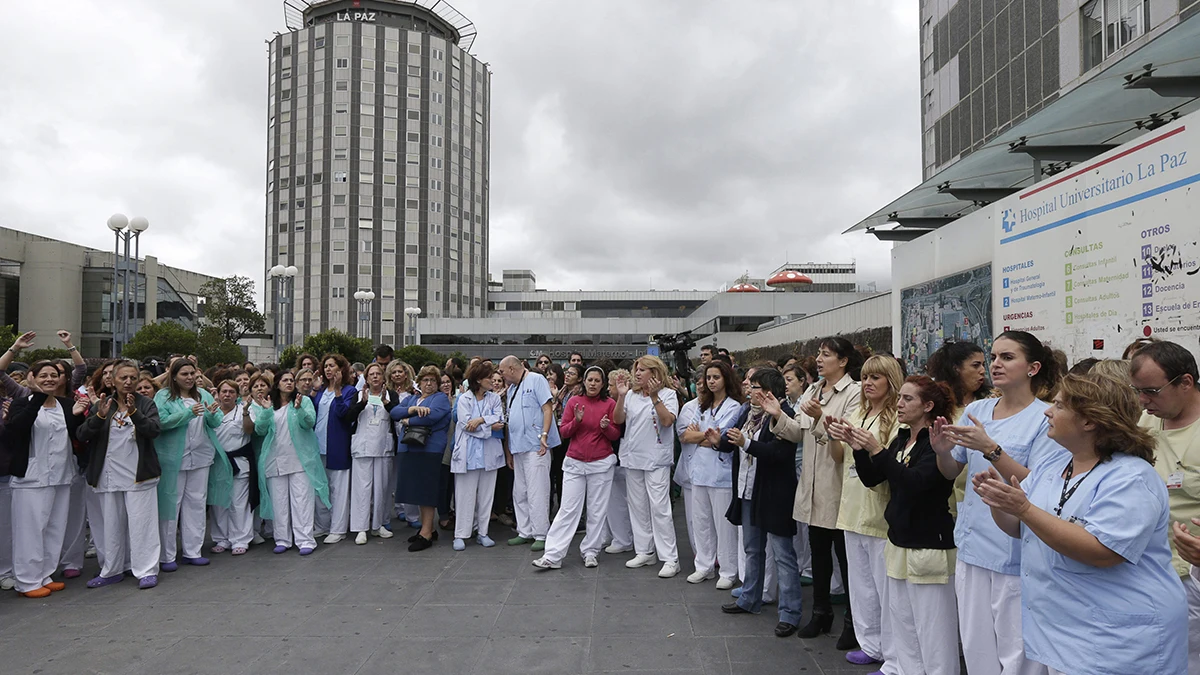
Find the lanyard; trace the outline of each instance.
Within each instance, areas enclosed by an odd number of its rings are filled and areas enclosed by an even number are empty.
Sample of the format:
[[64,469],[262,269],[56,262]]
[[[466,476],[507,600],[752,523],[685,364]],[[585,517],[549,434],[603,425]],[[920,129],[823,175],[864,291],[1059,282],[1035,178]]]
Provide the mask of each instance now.
[[1068,489],[1069,482],[1073,475],[1074,469],[1072,458],[1069,462],[1066,468],[1060,500],[1055,510],[1055,515],[1060,516],[1066,503],[1073,495],[1081,484],[1091,472],[1089,471],[1084,473],[1074,485]]

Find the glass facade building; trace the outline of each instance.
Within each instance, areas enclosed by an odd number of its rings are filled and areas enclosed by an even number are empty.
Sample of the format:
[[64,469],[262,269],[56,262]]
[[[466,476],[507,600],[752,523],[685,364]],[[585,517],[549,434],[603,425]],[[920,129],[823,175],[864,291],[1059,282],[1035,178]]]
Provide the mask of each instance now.
[[490,70],[470,53],[462,17],[445,5],[416,2],[339,0],[304,4],[292,30],[270,40],[266,234],[266,266],[297,266],[292,321],[296,338],[330,328],[358,334],[357,290],[372,290],[369,339],[391,344],[402,338],[405,307],[419,307],[425,317],[477,317],[487,310],[487,280]]

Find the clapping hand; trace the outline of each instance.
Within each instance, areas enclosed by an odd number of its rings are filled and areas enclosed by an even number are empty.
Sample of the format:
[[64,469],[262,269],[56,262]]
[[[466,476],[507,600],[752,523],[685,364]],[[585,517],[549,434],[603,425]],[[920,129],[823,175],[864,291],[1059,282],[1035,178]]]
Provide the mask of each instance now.
[[206,408],[202,403],[195,403],[191,408],[191,412],[196,416],[200,416],[205,412]]
[[761,397],[761,407],[765,412],[775,418],[779,418],[782,413],[781,404],[771,391],[763,391]]
[[647,385],[648,391],[644,393],[652,397],[658,394],[663,388],[663,382],[656,377],[650,377],[647,381]]
[[802,412],[812,418],[814,422],[818,422],[821,420],[823,412],[823,407],[815,397],[805,400],[800,406],[801,412]]
[[726,432],[728,440],[737,447],[742,447],[745,440],[745,436],[741,429],[734,427]]
[[716,428],[709,428],[704,431],[705,440],[709,445],[710,447],[715,448],[720,444],[720,430]]
[[855,428],[844,419],[831,416],[826,416],[826,429],[830,437],[835,440],[841,442],[849,443],[853,446],[851,430]]
[[945,454],[950,452],[953,448],[955,444],[946,432],[946,428],[950,425],[949,421],[943,417],[939,417],[934,420],[929,437],[931,445],[935,452],[939,454]]
[[210,413],[216,412],[219,408],[218,402],[214,401],[206,407],[207,411]]
[[84,415],[87,411],[89,407],[89,398],[85,395],[77,395],[72,411],[72,415],[79,416]]
[[619,378],[617,381],[617,390],[618,396],[622,397],[628,394],[630,390],[630,388],[628,380],[624,378]]
[[[1187,527],[1182,522],[1172,522],[1171,537],[1181,558],[1194,565],[1200,565],[1200,539],[1190,533]],[[1191,518],[1192,523],[1200,526],[1200,518]]]
[[972,479],[973,487],[986,505],[1019,518],[1027,512],[1031,505],[1020,485],[1019,479],[1014,475],[1007,484],[993,466],[986,471],[977,473]]
[[32,347],[36,338],[36,332],[30,331],[19,336],[12,345],[13,351],[18,352]]
[[599,425],[601,429],[606,429],[611,425],[611,421],[606,413],[600,420]]
[[111,413],[113,404],[113,400],[103,393],[98,396],[96,407],[96,413],[102,418],[107,418]]
[[997,444],[987,434],[983,424],[972,415],[967,415],[972,425],[947,425],[943,427],[943,432],[953,443],[964,447],[982,452],[990,452]]
[[577,404],[574,408],[574,418],[577,423],[582,421],[584,416],[585,408],[582,404]]
[[296,409],[300,409],[302,406],[303,395],[297,394],[293,396],[293,404]]

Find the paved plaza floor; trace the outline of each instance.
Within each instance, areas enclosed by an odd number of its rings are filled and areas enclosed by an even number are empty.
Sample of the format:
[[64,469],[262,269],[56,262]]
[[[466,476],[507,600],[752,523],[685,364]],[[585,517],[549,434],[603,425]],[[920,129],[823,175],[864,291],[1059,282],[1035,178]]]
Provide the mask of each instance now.
[[[631,570],[623,567],[630,554],[601,555],[599,568],[585,569],[575,549],[559,571],[534,569],[529,547],[506,547],[507,527],[493,528],[498,545],[488,550],[471,543],[464,552],[453,552],[445,532],[431,550],[408,553],[404,535],[358,547],[351,538],[302,558],[294,550],[275,556],[268,545],[255,546],[246,556],[214,555],[209,567],[187,567],[161,576],[158,588],[139,592],[133,579],[101,589],[87,589],[84,583],[98,572],[90,559],[83,576],[47,599],[28,599],[11,592],[0,594],[0,674],[34,674],[310,674],[629,673],[718,674],[753,673],[870,673],[874,668],[852,666],[834,644],[841,623],[840,608],[833,635],[810,640],[775,637],[776,607],[768,606],[761,615],[725,615],[719,607],[731,597],[711,582],[691,586],[684,578],[692,569],[683,522],[678,523],[684,572],[670,580],[658,579],[657,566]],[[806,588],[805,619],[810,607]]]

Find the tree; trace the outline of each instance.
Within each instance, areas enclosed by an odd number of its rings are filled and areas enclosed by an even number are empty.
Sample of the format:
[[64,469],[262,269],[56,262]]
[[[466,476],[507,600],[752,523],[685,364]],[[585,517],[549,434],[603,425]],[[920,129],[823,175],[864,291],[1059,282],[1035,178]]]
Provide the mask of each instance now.
[[238,345],[225,337],[218,326],[206,325],[200,329],[197,339],[197,345],[194,353],[197,357],[200,367],[205,369],[221,363],[235,363],[240,364],[246,356]]
[[447,357],[422,346],[416,345],[411,345],[395,351],[394,358],[403,361],[411,366],[417,371],[427,365],[435,365],[440,369],[445,363]]
[[214,279],[201,286],[198,293],[206,299],[204,317],[207,324],[218,327],[226,340],[235,343],[248,333],[262,333],[265,329],[265,317],[258,309],[255,301],[254,282],[248,277],[234,275],[225,279]]
[[20,334],[15,329],[13,325],[0,325],[0,347],[7,349],[11,345],[16,341]]
[[186,354],[195,354],[198,346],[198,335],[177,322],[166,320],[148,324],[139,330],[123,349],[123,355],[128,358],[141,360],[154,356],[165,358],[173,353]]
[[71,359],[71,353],[64,349],[60,348],[46,347],[47,348],[34,349],[21,352],[18,356],[24,362],[30,364],[43,360]]
[[305,353],[315,354],[318,358],[325,354],[334,353],[343,355],[351,362],[369,363],[373,356],[373,344],[370,339],[354,337],[335,328],[321,332],[307,335],[302,345],[289,345],[283,352],[281,359],[281,365],[287,368],[293,367],[300,354]]

